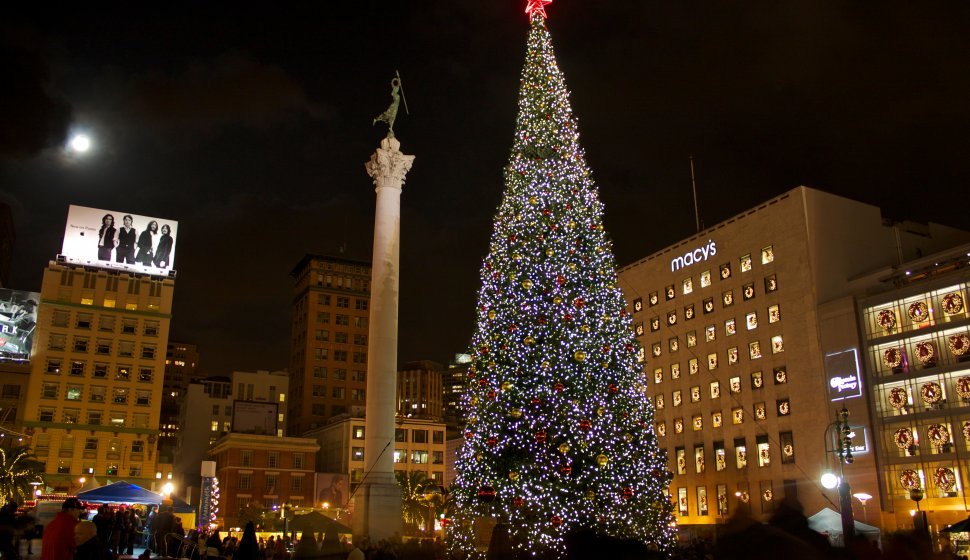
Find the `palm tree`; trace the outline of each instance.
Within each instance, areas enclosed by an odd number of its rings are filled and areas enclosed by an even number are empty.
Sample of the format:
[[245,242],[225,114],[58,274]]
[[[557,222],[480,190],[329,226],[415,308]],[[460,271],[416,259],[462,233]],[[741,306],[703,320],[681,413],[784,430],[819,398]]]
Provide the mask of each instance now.
[[427,488],[435,483],[429,479],[423,471],[396,471],[395,476],[402,492],[402,517],[406,525],[417,525],[428,517],[429,507],[426,497]]
[[34,488],[32,483],[45,483],[44,463],[39,461],[28,446],[18,446],[8,449],[0,449],[0,499],[4,502],[15,501],[21,504],[32,498]]

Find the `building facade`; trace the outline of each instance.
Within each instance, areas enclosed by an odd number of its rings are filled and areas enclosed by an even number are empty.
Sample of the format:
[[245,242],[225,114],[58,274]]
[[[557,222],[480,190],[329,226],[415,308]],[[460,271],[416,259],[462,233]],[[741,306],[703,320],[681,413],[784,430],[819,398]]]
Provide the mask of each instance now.
[[290,385],[292,394],[287,407],[289,418],[286,427],[288,435],[299,435],[323,425],[331,418],[350,413],[361,413],[365,403],[371,268],[370,263],[342,258],[307,254],[293,269],[294,286],[290,367]]
[[406,362],[397,374],[397,415],[403,417],[427,419],[441,421],[443,414],[443,394],[442,365],[428,360]]
[[[854,297],[876,285],[868,273],[919,254],[927,254],[967,239],[967,233],[931,224],[918,233],[883,221],[878,208],[801,186],[619,270],[620,286],[625,292],[643,350],[644,375],[655,407],[657,440],[666,451],[673,476],[670,491],[680,523],[703,533],[705,526],[721,523],[740,507],[765,520],[783,496],[797,497],[809,515],[825,507],[838,508],[838,493],[822,488],[818,481],[825,471],[840,471],[832,428],[839,410],[846,407],[854,433],[855,463],[843,467],[853,491],[876,495],[866,510],[880,511],[877,462],[866,400],[861,391],[851,394],[831,391],[832,380],[859,376],[861,345]],[[859,520],[867,512],[857,503]]]
[[[967,312],[968,290],[970,286],[970,244],[910,262],[888,271],[877,271],[883,291],[858,300],[858,309],[862,335],[866,386],[873,418],[873,431],[879,468],[879,496],[885,510],[900,527],[910,523],[910,511],[917,507],[913,498],[922,493],[920,509],[927,512],[930,529],[935,533],[947,525],[966,518],[968,498],[966,491],[970,478],[970,337],[970,317]],[[915,496],[909,491],[915,488],[921,490]]]
[[471,363],[471,356],[467,354],[456,354],[455,358],[446,370],[442,372],[443,398],[443,420],[447,427],[447,439],[458,438],[463,433],[466,423],[466,414],[462,407],[461,398],[465,391],[468,380],[468,369]]
[[23,423],[26,400],[30,378],[30,362],[18,362],[0,361],[0,435],[1,433],[0,444],[9,444],[9,437],[15,442],[20,443],[24,442]]
[[217,524],[224,527],[240,527],[239,509],[249,506],[261,509],[313,506],[315,492],[316,457],[319,447],[314,439],[231,433],[218,439],[209,451],[209,458],[216,462],[216,475],[219,480],[221,494]]
[[179,418],[181,406],[184,401],[186,391],[189,383],[197,378],[197,373],[199,358],[197,345],[180,342],[170,342],[167,346],[163,384],[163,392],[159,426],[158,451],[161,459],[170,463],[174,462],[180,428]]
[[175,279],[165,278],[51,262],[44,272],[24,413],[24,428],[33,435],[32,444],[38,457],[45,463],[49,483],[57,492],[77,490],[77,478],[94,474],[103,480],[117,478],[149,486],[154,479],[157,459],[155,449],[158,434],[164,367]]

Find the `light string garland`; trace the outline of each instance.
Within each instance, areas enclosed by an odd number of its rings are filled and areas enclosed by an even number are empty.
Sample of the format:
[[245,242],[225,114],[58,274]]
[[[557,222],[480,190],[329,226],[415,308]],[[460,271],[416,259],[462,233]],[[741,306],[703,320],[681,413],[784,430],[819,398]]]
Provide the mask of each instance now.
[[556,62],[541,0],[531,0],[529,13],[531,22],[512,155],[505,173],[505,193],[497,212],[489,252],[483,264],[468,384],[462,402],[469,418],[456,462],[455,519],[449,527],[449,547],[474,559],[483,557],[475,546],[475,518],[490,517],[508,523],[511,542],[519,551],[532,555],[565,556],[564,535],[577,528],[589,528],[603,535],[636,539],[666,551],[673,546],[672,507],[666,490],[671,477],[655,436],[653,412],[638,359],[639,348],[617,279],[615,259],[603,225],[603,208],[584,156],[563,77]]

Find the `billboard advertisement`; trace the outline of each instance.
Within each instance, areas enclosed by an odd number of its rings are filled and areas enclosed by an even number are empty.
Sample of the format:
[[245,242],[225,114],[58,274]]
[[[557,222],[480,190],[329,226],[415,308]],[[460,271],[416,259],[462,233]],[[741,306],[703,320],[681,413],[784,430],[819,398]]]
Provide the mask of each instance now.
[[69,209],[61,255],[67,262],[158,275],[167,275],[174,267],[178,225],[176,221],[112,210],[107,210],[71,205]]
[[277,422],[278,404],[261,401],[242,401],[236,400],[233,406],[232,433],[246,433],[264,435],[277,435]]
[[30,355],[37,319],[37,310],[40,299],[40,293],[11,290],[7,289],[0,289],[0,360],[11,361],[27,361]]
[[348,503],[349,497],[348,487],[349,475],[340,473],[316,473],[316,485],[317,499],[314,506],[346,510],[350,509]]

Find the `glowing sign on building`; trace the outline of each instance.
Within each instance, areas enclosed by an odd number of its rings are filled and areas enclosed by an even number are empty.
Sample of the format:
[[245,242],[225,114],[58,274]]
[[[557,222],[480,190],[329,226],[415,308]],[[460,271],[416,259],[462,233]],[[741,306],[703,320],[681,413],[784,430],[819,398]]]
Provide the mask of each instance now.
[[825,366],[829,388],[829,395],[832,402],[862,396],[862,383],[857,349],[852,348],[845,351],[827,354],[825,358]]
[[715,256],[717,252],[716,243],[710,239],[707,244],[703,246],[687,252],[684,255],[673,258],[670,264],[672,273],[682,268],[688,267],[694,264],[706,261],[710,257]]

